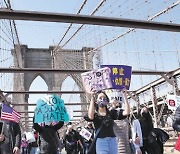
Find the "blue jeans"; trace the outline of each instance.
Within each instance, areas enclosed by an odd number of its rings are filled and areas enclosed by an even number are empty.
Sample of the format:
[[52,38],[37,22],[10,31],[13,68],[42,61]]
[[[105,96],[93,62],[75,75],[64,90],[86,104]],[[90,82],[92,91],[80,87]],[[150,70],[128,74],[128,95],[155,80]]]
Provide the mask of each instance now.
[[30,153],[31,154],[39,154],[39,148],[37,147],[32,147]]
[[117,145],[116,137],[108,137],[104,138],[97,138],[96,145],[96,153],[99,154],[118,154]]
[[90,145],[89,143],[85,143],[85,154],[88,154],[88,152]]

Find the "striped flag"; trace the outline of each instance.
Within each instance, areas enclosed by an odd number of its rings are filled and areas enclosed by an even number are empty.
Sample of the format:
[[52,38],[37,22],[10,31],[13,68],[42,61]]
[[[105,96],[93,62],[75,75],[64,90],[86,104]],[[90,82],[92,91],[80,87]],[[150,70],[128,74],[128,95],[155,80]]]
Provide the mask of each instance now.
[[2,104],[1,115],[1,119],[6,120],[13,121],[17,123],[19,123],[21,115],[21,114],[17,112],[12,108],[4,104]]

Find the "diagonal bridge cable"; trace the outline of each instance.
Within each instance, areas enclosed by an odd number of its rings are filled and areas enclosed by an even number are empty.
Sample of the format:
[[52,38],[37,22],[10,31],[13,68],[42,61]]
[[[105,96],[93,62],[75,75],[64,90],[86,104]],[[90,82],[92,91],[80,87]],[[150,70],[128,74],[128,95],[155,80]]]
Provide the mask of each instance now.
[[[72,22],[67,29],[63,36],[55,48],[52,52],[53,52],[53,55],[56,55],[56,51],[58,51],[58,48],[65,37],[69,31],[73,24]],[[84,0],[81,6],[80,7],[80,8],[77,13],[77,14],[81,14],[80,13],[85,5],[87,1],[88,0]]]
[[[135,30],[135,28],[132,28],[130,29],[124,33],[118,36],[102,45],[93,49],[87,52],[90,52],[88,53],[98,51],[99,49],[115,41],[129,33]],[[150,21],[156,18],[172,9],[180,4],[180,0],[178,1],[172,5],[158,13],[146,20],[149,21]]]
[[[76,35],[81,29],[84,25],[83,23],[70,38],[60,47],[62,48]],[[98,10],[104,3],[105,2],[108,0],[102,0],[98,5],[92,12],[90,15],[93,16],[94,15],[97,10],[98,12]]]

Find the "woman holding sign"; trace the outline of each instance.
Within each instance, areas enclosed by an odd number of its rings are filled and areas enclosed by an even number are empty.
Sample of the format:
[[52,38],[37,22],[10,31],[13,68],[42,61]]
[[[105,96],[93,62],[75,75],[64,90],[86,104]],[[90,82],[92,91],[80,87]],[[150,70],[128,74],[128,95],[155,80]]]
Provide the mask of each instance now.
[[[109,99],[107,95],[102,91],[100,92],[98,92],[96,96],[94,92],[91,93],[91,100],[88,112],[88,117],[85,117],[85,120],[89,121],[93,121],[95,127],[95,131],[96,133],[95,138],[96,142],[92,144],[92,145],[89,150],[89,153],[93,153],[95,152],[90,152],[93,148],[93,144],[96,145],[96,153],[99,154],[103,153],[110,154],[116,154],[118,153],[117,148],[117,143],[115,134],[113,130],[113,126],[114,120],[119,119],[123,119],[127,117],[125,116],[124,116],[122,110],[118,111],[114,109],[113,109],[109,111],[107,107],[107,106],[109,103]],[[126,89],[123,89],[123,94],[126,95]]]

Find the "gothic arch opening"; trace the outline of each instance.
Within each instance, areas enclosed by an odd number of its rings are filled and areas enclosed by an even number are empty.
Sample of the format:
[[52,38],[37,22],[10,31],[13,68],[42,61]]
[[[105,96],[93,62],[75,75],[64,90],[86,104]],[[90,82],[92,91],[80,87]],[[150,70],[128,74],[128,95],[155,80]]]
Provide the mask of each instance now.
[[[37,76],[32,82],[30,86],[29,91],[39,91],[43,90],[44,91],[48,91],[48,87],[45,81],[41,76]],[[37,100],[45,96],[47,94],[29,94],[28,103],[35,104],[36,104]],[[28,109],[28,111],[33,111],[35,110],[35,106],[29,106]],[[31,117],[34,116],[34,113],[29,113],[30,118]]]
[[[68,76],[63,82],[60,90],[63,91],[79,91],[79,87],[78,86],[72,77]],[[64,101],[64,103],[80,103],[80,94],[62,94],[61,97]],[[81,105],[75,105],[69,106],[71,105],[66,105],[67,110],[71,120],[74,119],[80,119],[72,116],[76,116],[80,115],[80,112],[73,112],[76,110],[81,110]]]

